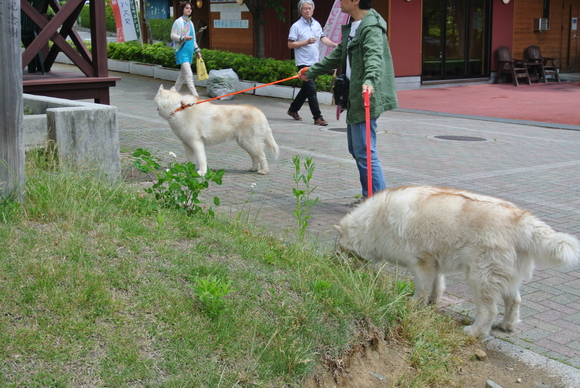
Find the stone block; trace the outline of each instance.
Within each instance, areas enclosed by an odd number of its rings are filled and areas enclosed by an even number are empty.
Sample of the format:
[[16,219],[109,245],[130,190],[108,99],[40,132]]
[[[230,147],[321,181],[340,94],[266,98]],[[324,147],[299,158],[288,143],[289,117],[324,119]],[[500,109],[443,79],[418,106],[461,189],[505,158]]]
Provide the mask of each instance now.
[[155,68],[158,68],[162,66],[158,65],[150,64],[134,62],[130,62],[129,65],[129,72],[132,74],[140,75],[144,76],[153,77]]
[[116,60],[112,59],[108,59],[108,70],[113,71],[126,73],[130,73],[130,61]]

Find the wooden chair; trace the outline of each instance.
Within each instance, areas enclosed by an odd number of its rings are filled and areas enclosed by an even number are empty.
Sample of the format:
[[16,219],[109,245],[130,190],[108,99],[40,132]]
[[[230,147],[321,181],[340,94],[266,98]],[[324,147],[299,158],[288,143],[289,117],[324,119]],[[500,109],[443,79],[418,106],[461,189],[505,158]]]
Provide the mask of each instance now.
[[518,79],[522,78],[527,79],[528,85],[531,85],[530,74],[529,76],[528,68],[524,60],[511,58],[510,48],[503,46],[497,49],[498,66],[498,70],[493,84],[497,84],[502,74],[507,74],[511,75],[513,82],[515,86],[519,86]]
[[539,47],[535,45],[530,45],[532,46],[527,47],[525,51],[526,60],[529,72],[534,72],[534,75],[540,79],[544,82],[547,82],[547,76],[554,76],[556,81],[560,82],[559,74],[558,69],[556,63],[556,58],[547,57],[543,57]]

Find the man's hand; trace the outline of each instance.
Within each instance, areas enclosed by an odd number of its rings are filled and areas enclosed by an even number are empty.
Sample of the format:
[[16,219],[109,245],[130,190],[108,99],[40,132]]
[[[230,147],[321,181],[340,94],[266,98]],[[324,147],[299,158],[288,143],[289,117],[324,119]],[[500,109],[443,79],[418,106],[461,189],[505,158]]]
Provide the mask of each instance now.
[[306,76],[305,74],[309,67],[305,67],[301,69],[300,69],[298,73],[301,76],[297,77],[304,82],[307,82],[309,80]]
[[368,89],[369,94],[369,98],[374,92],[374,90],[373,86],[369,85],[363,84],[362,89],[362,93],[364,97],[365,90],[366,92]]

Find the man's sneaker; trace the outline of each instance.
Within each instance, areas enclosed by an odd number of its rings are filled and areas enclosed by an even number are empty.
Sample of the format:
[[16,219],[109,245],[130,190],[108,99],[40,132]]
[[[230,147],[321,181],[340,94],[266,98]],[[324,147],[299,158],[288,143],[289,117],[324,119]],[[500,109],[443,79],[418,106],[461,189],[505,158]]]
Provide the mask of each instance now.
[[328,121],[327,123],[322,117],[319,118],[314,121],[314,123],[315,125],[326,126],[328,125]]
[[293,120],[301,121],[303,120],[298,114],[297,112],[293,112],[289,110],[288,109],[287,114],[293,118],[295,119]]

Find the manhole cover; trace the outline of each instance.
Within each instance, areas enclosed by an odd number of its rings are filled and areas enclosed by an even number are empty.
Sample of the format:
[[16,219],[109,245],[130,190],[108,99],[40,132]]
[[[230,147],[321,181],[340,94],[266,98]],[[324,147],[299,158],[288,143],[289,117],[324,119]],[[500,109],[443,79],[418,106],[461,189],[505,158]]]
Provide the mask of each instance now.
[[479,137],[463,136],[462,136],[442,135],[444,136],[434,136],[434,138],[442,140],[459,141],[466,141],[464,142],[471,141],[487,141],[487,139]]
[[345,133],[347,132],[347,128],[325,128],[326,130],[336,132],[341,132]]

